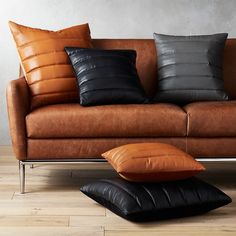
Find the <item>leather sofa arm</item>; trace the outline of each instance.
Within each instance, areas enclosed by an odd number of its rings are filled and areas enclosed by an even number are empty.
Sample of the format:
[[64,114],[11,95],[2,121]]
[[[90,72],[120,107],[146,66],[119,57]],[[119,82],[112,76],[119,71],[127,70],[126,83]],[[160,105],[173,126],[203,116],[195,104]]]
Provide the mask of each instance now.
[[8,115],[10,130],[11,137],[12,141],[13,149],[18,160],[25,160],[27,157],[27,140],[26,129],[25,118],[30,110],[30,98],[28,86],[26,82],[24,77],[15,80],[11,80],[9,84],[6,91]]

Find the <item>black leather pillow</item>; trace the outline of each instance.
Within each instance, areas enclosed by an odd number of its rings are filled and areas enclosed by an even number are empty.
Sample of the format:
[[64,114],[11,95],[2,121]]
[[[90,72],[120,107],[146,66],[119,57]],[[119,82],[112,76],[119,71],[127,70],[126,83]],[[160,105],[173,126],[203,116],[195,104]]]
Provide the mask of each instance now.
[[106,50],[94,49],[76,48],[66,47],[65,49],[70,59],[76,75],[79,87],[80,95],[80,104],[84,106],[110,104],[122,104],[145,103],[147,100],[140,82],[135,65],[136,63],[136,51],[132,50]]
[[230,197],[215,187],[194,177],[193,178],[177,181],[158,183],[139,183],[129,182],[123,179],[116,179],[110,180],[106,179],[97,181],[83,186],[80,190],[86,195],[123,218],[133,221],[145,221],[171,218],[189,216],[204,213],[227,204],[232,201]]
[[156,45],[158,62],[158,90],[153,102],[166,102],[183,104],[198,101],[228,100],[228,96],[224,90],[224,85],[222,69],[223,55],[225,43],[227,37],[226,33],[210,35],[194,36],[174,36],[158,34],[154,33],[154,37]]

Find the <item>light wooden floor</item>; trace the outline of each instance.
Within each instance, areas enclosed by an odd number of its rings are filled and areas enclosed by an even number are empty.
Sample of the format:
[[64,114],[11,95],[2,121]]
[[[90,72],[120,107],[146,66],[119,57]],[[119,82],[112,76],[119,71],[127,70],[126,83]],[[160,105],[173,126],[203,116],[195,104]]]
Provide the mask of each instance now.
[[201,236],[212,235],[217,236],[232,235],[236,236],[236,163],[224,164],[207,164],[207,173],[201,174],[201,178],[219,187],[232,197],[233,203],[227,206],[207,214],[195,217],[151,223],[131,223],[115,215],[88,198],[79,191],[79,187],[84,184],[99,178],[108,178],[116,176],[115,172],[107,164],[84,166],[50,166],[36,166],[31,170],[27,165],[26,172],[26,188],[27,194],[23,195],[19,194],[18,169],[18,163],[15,159],[9,147],[0,147],[0,236],[10,235],[14,235],[46,236],[51,235],[60,236],[64,235],[89,236],[117,236],[121,235],[128,236],[134,235],[139,236],[143,235],[148,236],[160,235],[181,236]]

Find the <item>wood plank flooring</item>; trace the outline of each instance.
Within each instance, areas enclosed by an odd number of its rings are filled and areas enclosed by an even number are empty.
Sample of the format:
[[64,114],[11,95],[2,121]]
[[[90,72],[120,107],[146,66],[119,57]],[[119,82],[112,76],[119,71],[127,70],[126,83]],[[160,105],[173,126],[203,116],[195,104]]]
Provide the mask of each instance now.
[[122,235],[129,236],[152,236],[156,235],[173,236],[204,236],[213,235],[215,236],[236,235],[236,163],[216,163],[206,164],[207,171],[199,176],[201,178],[217,186],[231,196],[233,203],[227,206],[204,215],[180,219],[148,223],[135,223],[129,222],[115,215],[84,195],[79,190],[80,186],[94,180],[101,178],[111,178],[117,175],[108,164],[78,165],[66,165],[62,166],[46,165],[37,165],[32,169],[26,165],[26,194],[19,194],[19,187],[18,164],[14,156],[10,147],[6,147],[0,146],[0,236],[6,236],[13,235],[47,236],[51,235],[60,236],[69,235],[84,236],[118,236]]

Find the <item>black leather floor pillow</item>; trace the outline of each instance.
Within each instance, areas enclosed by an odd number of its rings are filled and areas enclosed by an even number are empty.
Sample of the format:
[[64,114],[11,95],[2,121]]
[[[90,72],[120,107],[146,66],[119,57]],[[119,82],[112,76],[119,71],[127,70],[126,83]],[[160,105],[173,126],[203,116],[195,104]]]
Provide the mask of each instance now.
[[84,106],[97,105],[120,104],[129,104],[146,103],[148,99],[146,97],[139,78],[136,68],[136,51],[132,50],[107,50],[95,49],[75,48],[67,47],[65,49],[70,59],[75,72],[79,88],[80,98],[80,104]]
[[196,178],[190,178],[185,180],[159,183],[135,183],[120,179],[115,179],[111,180],[107,179],[100,180],[83,186],[80,190],[86,195],[123,218],[133,221],[147,221],[182,217],[195,215],[207,212],[230,203],[232,201],[230,197],[215,187],[203,181]]

